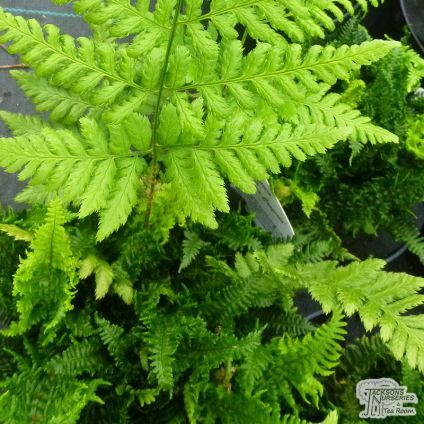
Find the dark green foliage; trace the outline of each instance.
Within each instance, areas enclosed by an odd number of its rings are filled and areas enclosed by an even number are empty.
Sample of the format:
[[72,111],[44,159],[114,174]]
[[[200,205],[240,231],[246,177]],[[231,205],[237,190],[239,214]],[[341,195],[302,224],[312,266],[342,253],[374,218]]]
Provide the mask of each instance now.
[[[134,293],[132,304],[126,307],[121,298],[110,293],[102,300],[96,300],[95,275],[79,282],[79,295],[73,300],[74,308],[57,326],[55,342],[47,344],[43,335],[31,330],[23,339],[1,336],[9,351],[1,365],[3,383],[8,392],[3,395],[0,411],[6,423],[24,422],[29,417],[34,422],[57,422],[67,410],[73,422],[126,423],[213,422],[279,423],[285,414],[288,423],[319,421],[327,416],[328,424],[337,422],[330,402],[328,377],[335,369],[352,374],[352,381],[371,369],[376,344],[353,347],[342,355],[345,324],[340,309],[350,314],[354,308],[358,290],[362,290],[365,303],[357,305],[363,313],[364,323],[370,327],[377,324],[367,311],[367,301],[394,310],[396,297],[387,286],[403,287],[403,309],[418,303],[413,290],[423,284],[420,279],[380,272],[380,265],[371,261],[340,268],[334,263],[301,264],[290,244],[270,245],[266,235],[248,224],[252,218],[235,215],[222,217],[223,227],[230,221],[254,235],[266,249],[246,250],[245,254],[232,250],[219,232],[192,228],[192,235],[204,241],[204,247],[191,264],[180,270],[181,254],[186,236],[182,230],[174,230],[172,239],[145,257],[139,276],[131,281]],[[323,325],[317,328],[300,317],[293,303],[294,292],[308,289],[333,316]],[[130,265],[133,252],[113,249],[106,243],[97,246],[97,256],[112,259],[119,258]],[[398,353],[415,348],[420,359],[424,348],[410,343],[400,347],[385,330],[384,335],[391,349]],[[381,347],[381,359],[397,365],[386,348]],[[67,226],[67,231],[76,234],[82,230],[77,226]],[[340,297],[336,299],[327,286],[330,282]],[[347,400],[342,396],[332,403],[341,406]],[[375,288],[359,289],[375,279]],[[384,329],[387,319],[383,315],[377,322]],[[37,404],[23,404],[26,395]],[[407,320],[398,316],[399,324],[408,325]],[[80,257],[85,258],[86,251],[80,247]],[[92,403],[101,399],[107,406]],[[157,263],[166,265],[152,271]],[[18,409],[6,407],[11,401]],[[55,403],[46,403],[54,395]],[[354,364],[361,361],[362,369]],[[11,218],[10,224],[20,221]],[[3,297],[12,297],[9,291]]]
[[[333,374],[329,379],[326,386],[327,392],[325,396],[330,404],[336,404],[340,406],[340,422],[345,423],[359,424],[363,422],[358,416],[362,408],[357,401],[356,394],[356,384],[363,379],[374,378],[381,378],[381,376],[389,376],[408,388],[408,392],[416,393],[419,399],[424,387],[423,374],[410,368],[406,362],[397,362],[390,357],[386,348],[379,338],[375,337],[363,338],[347,348],[340,359],[340,363]],[[417,415],[405,417],[398,416],[388,417],[383,421],[392,424],[406,424],[410,423],[415,424],[421,423],[424,418],[424,411],[421,401],[414,405]]]

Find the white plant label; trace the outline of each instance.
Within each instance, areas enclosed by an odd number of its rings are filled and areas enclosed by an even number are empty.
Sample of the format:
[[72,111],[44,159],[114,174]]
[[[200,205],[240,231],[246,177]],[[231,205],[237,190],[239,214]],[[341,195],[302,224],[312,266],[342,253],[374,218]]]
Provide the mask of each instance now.
[[246,203],[247,210],[256,214],[255,223],[257,226],[270,233],[275,237],[285,239],[292,238],[295,234],[291,224],[281,204],[272,191],[268,182],[266,181],[256,182],[257,192],[252,195],[246,194],[237,189],[236,190]]

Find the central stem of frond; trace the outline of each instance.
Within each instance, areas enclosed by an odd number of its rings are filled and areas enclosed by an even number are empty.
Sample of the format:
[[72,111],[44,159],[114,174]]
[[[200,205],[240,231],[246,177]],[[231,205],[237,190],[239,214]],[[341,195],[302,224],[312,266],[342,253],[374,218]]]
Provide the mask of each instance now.
[[158,96],[153,117],[152,136],[152,140],[151,144],[152,148],[151,179],[148,197],[146,213],[145,228],[149,225],[150,218],[152,210],[152,206],[157,175],[158,173],[157,153],[158,147],[157,132],[159,124],[159,117],[163,94],[166,75],[168,68],[172,47],[182,7],[183,0],[178,0],[176,7],[167,47],[164,64],[160,79]]

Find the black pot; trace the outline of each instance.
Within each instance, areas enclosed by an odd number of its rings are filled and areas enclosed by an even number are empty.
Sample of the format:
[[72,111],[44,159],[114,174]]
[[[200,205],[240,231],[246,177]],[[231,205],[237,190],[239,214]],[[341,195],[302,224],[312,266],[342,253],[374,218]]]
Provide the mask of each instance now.
[[[399,243],[388,233],[385,231],[379,231],[377,236],[364,235],[354,238],[346,238],[343,242],[344,246],[354,255],[363,260],[372,257],[384,259],[389,265],[399,259],[407,250],[406,246]],[[424,224],[424,204],[414,205],[412,209],[416,217],[416,225],[419,230],[422,231]]]
[[408,24],[417,44],[421,49],[424,53],[424,4],[423,0],[401,0],[401,5],[402,11],[406,21]]

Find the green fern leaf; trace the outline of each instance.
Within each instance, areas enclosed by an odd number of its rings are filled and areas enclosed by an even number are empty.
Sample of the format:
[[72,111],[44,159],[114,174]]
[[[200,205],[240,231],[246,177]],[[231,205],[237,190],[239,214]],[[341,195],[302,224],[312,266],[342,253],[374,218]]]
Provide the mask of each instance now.
[[[411,367],[424,371],[424,328],[422,315],[406,315],[406,313],[424,302],[424,296],[418,293],[424,284],[423,279],[405,274],[382,272],[385,262],[380,260],[370,260],[363,262],[354,263],[342,268],[336,268],[336,263],[329,263],[306,266],[304,276],[311,279],[309,289],[314,298],[320,302],[326,312],[342,307],[347,315],[358,312],[365,327],[368,331],[376,327],[380,327],[380,335],[397,359],[406,358]],[[314,268],[321,273],[321,278],[315,273]]]
[[173,367],[176,359],[175,354],[181,338],[181,335],[177,328],[168,325],[168,323],[163,320],[157,319],[149,323],[150,326],[146,336],[149,348],[149,357],[151,369],[150,373],[156,378],[160,388],[171,391],[174,383],[174,372]]
[[93,115],[99,114],[100,110],[93,104],[82,94],[73,93],[60,87],[55,87],[49,84],[47,80],[30,73],[22,71],[12,71],[11,74],[25,94],[30,98],[36,106],[37,110],[43,112],[49,112],[51,121],[59,121],[68,124],[74,123],[89,112]]
[[125,332],[123,328],[115,324],[112,324],[108,321],[100,317],[96,317],[96,323],[99,328],[99,333],[102,341],[107,348],[110,354],[114,359],[117,365],[123,364],[125,359],[124,353],[127,347],[127,340],[125,337]]
[[348,127],[353,131],[349,138],[353,141],[358,141],[362,143],[370,142],[373,144],[377,143],[398,142],[398,137],[392,133],[371,123],[369,118],[361,115],[360,112],[341,102],[341,96],[335,93],[326,94],[327,87],[320,92],[307,96],[300,96],[297,98],[287,99],[286,107],[288,111],[287,118],[296,123],[304,125],[313,124],[321,124],[329,126],[342,127]]
[[405,222],[400,224],[396,222],[396,225],[391,225],[391,231],[395,236],[396,240],[400,242],[405,243],[408,248],[408,250],[417,256],[424,265],[424,238],[421,234],[415,223],[416,222]]
[[[354,14],[353,3],[349,0],[313,0],[307,6],[300,0],[294,0],[254,2],[250,0],[212,0],[209,12],[205,14],[202,9],[203,3],[197,0],[187,1],[186,15],[179,18],[180,22],[187,27],[187,31],[193,38],[197,36],[204,42],[208,34],[201,30],[200,21],[205,20],[210,20],[221,36],[225,39],[236,39],[238,34],[235,28],[236,22],[242,23],[251,37],[263,41],[278,43],[284,43],[283,33],[292,41],[304,41],[305,37],[324,37],[325,33],[323,28],[334,30],[334,18],[342,22],[345,13]],[[124,0],[107,0],[104,5],[98,0],[77,0],[74,7],[92,25],[101,25],[110,30],[112,35],[120,38],[132,33],[138,34],[133,44],[138,54],[143,54],[153,45],[166,42],[166,29],[169,29],[169,14],[176,2],[161,2],[156,6],[155,15],[150,11],[148,3],[140,0],[133,4],[129,4]],[[360,0],[360,4],[365,11],[369,3],[377,7],[378,1]],[[60,5],[68,2],[63,0],[54,0]],[[117,21],[112,23],[111,18]]]
[[94,273],[96,285],[95,293],[96,299],[101,299],[105,297],[109,290],[112,284],[114,277],[113,269],[108,263],[97,256],[92,254],[90,254],[82,260],[79,273],[79,277],[84,280]]
[[36,135],[18,137],[13,140],[0,139],[0,151],[2,155],[1,165],[6,167],[11,172],[22,170],[19,178],[24,179],[31,178],[32,184],[40,184],[45,181],[49,182],[45,185],[50,192],[65,187],[65,199],[80,205],[80,217],[84,217],[94,212],[100,212],[100,222],[98,236],[99,240],[103,239],[124,223],[136,203],[139,177],[146,162],[141,158],[124,147],[114,152],[108,147],[106,135],[94,121],[84,117],[81,121],[82,138],[68,130],[56,130],[46,129]]
[[77,423],[83,409],[91,402],[104,403],[95,393],[99,386],[105,385],[105,381],[95,379],[87,381],[70,378],[55,378],[51,376],[46,376],[46,371],[41,367],[27,365],[2,383],[6,390],[0,397],[0,420],[6,424],[19,424],[33,422],[66,423]]
[[[288,127],[274,125],[272,129],[266,128],[261,121],[253,120],[248,123],[237,118],[238,134],[245,132],[243,137],[239,141],[233,132],[235,124],[231,121],[224,130],[222,144],[218,145],[216,140],[207,140],[203,143],[191,145],[187,144],[179,145],[164,144],[160,146],[166,154],[164,159],[168,169],[167,176],[174,190],[179,192],[178,205],[186,214],[191,216],[194,221],[198,221],[211,227],[216,227],[216,223],[213,213],[215,209],[228,213],[228,207],[224,183],[220,174],[226,175],[233,184],[245,191],[251,192],[255,190],[254,180],[265,180],[268,176],[268,172],[279,172],[279,164],[290,166],[292,162],[292,156],[299,160],[305,160],[308,155],[312,155],[319,152],[323,153],[340,140],[346,138],[350,131],[348,128],[336,130],[323,127],[312,126],[299,128],[293,131]],[[160,140],[165,143],[170,140]]]
[[104,366],[98,345],[87,339],[80,342],[76,342],[71,346],[62,352],[61,354],[54,357],[46,364],[46,369],[64,378],[68,378],[72,376],[77,376],[86,373],[93,375],[98,371],[100,371]]
[[5,122],[8,127],[12,132],[14,136],[21,136],[25,135],[36,134],[47,128],[48,128],[48,123],[35,116],[27,116],[19,114],[4,111],[0,111],[0,119]]
[[137,391],[137,396],[141,407],[144,407],[145,405],[149,405],[155,402],[156,398],[159,393],[160,392],[156,389],[144,389]]
[[[179,269],[181,271],[189,266],[195,259],[199,254],[202,248],[203,248],[209,244],[208,242],[205,242],[199,238],[198,234],[188,230],[184,232],[185,238],[183,242],[183,255]],[[1,231],[1,225],[0,228]]]
[[[36,70],[38,76],[51,76],[54,84],[69,88],[78,93],[86,93],[91,91],[98,105],[111,103],[120,93],[128,87],[132,87],[136,90],[144,93],[149,91],[128,78],[126,69],[132,67],[125,62],[132,60],[126,54],[124,50],[116,51],[111,45],[104,43],[95,43],[87,38],[78,38],[78,48],[74,39],[67,35],[60,35],[59,29],[53,25],[49,24],[44,27],[45,32],[36,20],[27,21],[21,17],[15,17],[10,14],[0,11],[0,30],[4,31],[0,38],[0,42],[5,43],[10,42],[7,49],[12,53],[18,53],[22,55],[23,60]],[[98,88],[102,82],[102,90]],[[119,62],[119,69],[116,67]]]
[[341,353],[341,343],[344,339],[345,334],[343,316],[335,311],[331,320],[317,329],[315,333],[306,335],[303,339],[292,339],[289,337],[282,338],[279,343],[279,351],[283,356],[285,365],[291,364],[287,368],[287,378],[298,391],[305,400],[310,396],[315,405],[318,405],[318,398],[323,388],[320,382],[314,376],[315,374],[325,376],[330,375],[338,364]]
[[14,277],[14,294],[17,298],[17,307],[19,315],[19,321],[12,323],[6,334],[13,335],[23,333],[39,322],[43,322],[44,331],[53,330],[64,317],[67,311],[72,310],[72,301],[74,294],[76,262],[72,254],[69,240],[64,228],[65,218],[61,202],[55,199],[50,205],[47,212],[44,225],[37,229],[34,235],[27,258],[22,261]]
[[12,237],[16,240],[19,240],[28,242],[32,242],[33,238],[33,234],[29,231],[12,224],[0,224],[0,231],[1,231]]
[[[98,240],[103,240],[125,223],[141,194],[147,201],[146,219],[150,219],[156,183],[167,182],[175,196],[176,215],[184,215],[211,227],[216,228],[215,211],[229,212],[224,178],[248,194],[255,191],[255,180],[266,179],[270,173],[278,173],[280,166],[290,166],[293,158],[303,160],[308,156],[323,152],[355,130],[355,137],[375,141],[394,141],[393,137],[372,126],[369,122],[330,98],[322,100],[320,105],[330,110],[312,125],[289,125],[284,113],[284,105],[298,93],[314,94],[320,92],[322,82],[332,87],[339,79],[348,80],[354,71],[381,58],[398,44],[390,41],[368,41],[359,45],[335,47],[315,45],[305,50],[298,44],[289,44],[288,40],[300,41],[317,36],[324,36],[324,29],[334,29],[334,18],[343,20],[344,12],[353,13],[353,4],[348,0],[312,0],[307,8],[302,0],[259,1],[243,0],[213,0],[208,11],[203,10],[203,2],[197,1],[163,0],[151,7],[148,1],[106,0],[76,0],[73,6],[97,31],[99,27],[112,37],[74,38],[63,34],[53,25],[40,26],[35,20],[28,20],[0,11],[0,42],[5,43],[10,52],[20,54],[36,74],[15,73],[23,88],[43,110],[52,112],[51,119],[73,124],[79,117],[82,136],[67,130],[44,130],[34,135],[23,133],[13,140],[0,140],[0,165],[12,172],[22,170],[21,179],[31,178],[31,186],[20,199],[47,200],[49,193],[64,187],[64,199],[80,208],[81,219],[98,211],[100,218]],[[257,44],[248,54],[236,30],[240,24]],[[148,173],[150,188],[141,191],[140,177]],[[362,0],[364,10],[369,2]]]

